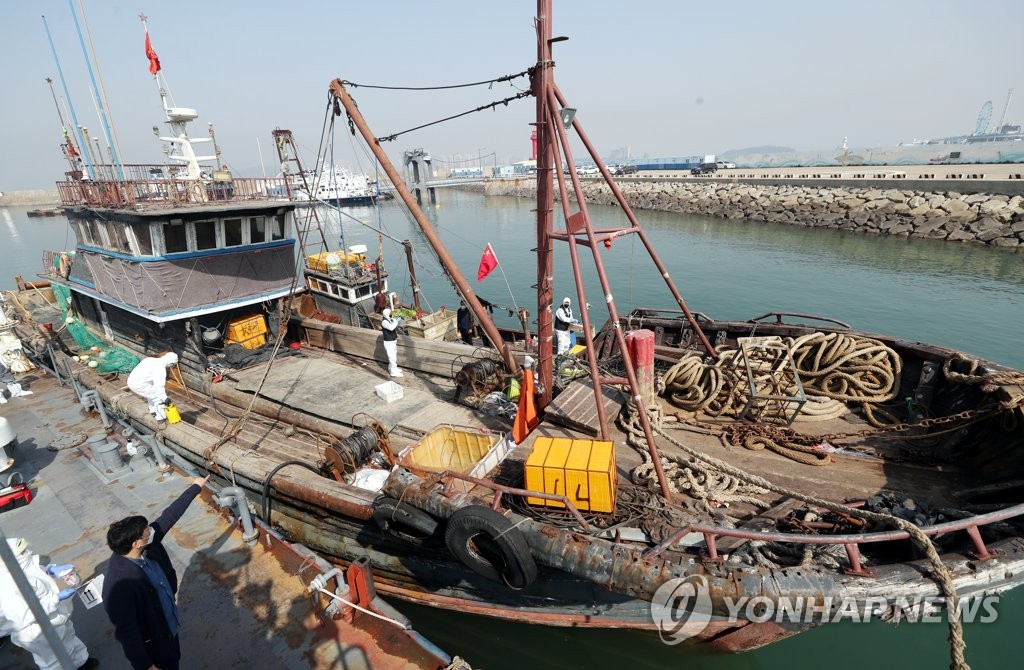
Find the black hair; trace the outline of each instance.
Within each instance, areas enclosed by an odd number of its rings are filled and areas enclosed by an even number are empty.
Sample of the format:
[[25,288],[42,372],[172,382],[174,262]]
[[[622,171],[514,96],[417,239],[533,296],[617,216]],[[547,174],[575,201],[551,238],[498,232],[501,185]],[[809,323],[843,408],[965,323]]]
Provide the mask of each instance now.
[[145,528],[150,524],[144,516],[130,516],[114,523],[109,528],[107,534],[107,543],[111,550],[120,555],[125,555],[131,551],[133,543],[141,537]]

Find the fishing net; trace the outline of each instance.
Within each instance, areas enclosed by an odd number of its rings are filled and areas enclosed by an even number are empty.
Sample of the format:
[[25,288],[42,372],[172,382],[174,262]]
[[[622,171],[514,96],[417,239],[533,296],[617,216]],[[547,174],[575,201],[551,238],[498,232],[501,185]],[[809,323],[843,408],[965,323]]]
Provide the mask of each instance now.
[[97,361],[96,371],[101,374],[107,374],[115,372],[128,374],[139,362],[139,358],[123,348],[109,344],[89,331],[83,323],[70,312],[70,289],[63,285],[53,283],[51,287],[62,312],[64,327],[82,350],[90,350],[88,355]]

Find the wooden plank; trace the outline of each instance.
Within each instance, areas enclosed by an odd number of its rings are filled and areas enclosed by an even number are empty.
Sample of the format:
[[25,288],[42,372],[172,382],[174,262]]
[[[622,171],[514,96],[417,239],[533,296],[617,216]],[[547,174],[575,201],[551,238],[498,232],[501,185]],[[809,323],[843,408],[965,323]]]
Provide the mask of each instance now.
[[[576,380],[552,401],[545,411],[546,419],[556,422],[589,435],[597,436],[600,432],[593,384],[589,378],[584,380]],[[627,396],[615,387],[604,385],[601,390],[604,401],[605,414],[609,424],[613,422]]]
[[[460,342],[446,342],[438,340],[426,340],[398,335],[398,362],[400,367],[451,378],[466,363],[483,358],[498,359],[498,354],[494,350],[470,347]],[[300,319],[300,323],[310,344],[348,355],[377,361],[384,365],[386,360],[380,332],[367,329],[335,324],[330,324],[309,319]]]
[[[302,358],[290,358],[276,362],[259,392],[261,396],[321,417],[347,425],[353,425],[353,416],[365,412],[390,429],[421,410],[437,403],[431,394],[414,388],[403,387],[403,398],[388,403],[377,396],[373,387],[383,382],[380,377],[360,368],[324,359]],[[260,366],[236,374],[236,390],[254,392],[263,376],[265,367]]]

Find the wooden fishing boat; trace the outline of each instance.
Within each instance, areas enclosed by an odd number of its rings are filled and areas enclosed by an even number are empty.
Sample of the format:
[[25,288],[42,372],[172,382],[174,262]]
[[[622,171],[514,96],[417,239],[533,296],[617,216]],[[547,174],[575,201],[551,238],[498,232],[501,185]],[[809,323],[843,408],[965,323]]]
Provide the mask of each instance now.
[[[329,89],[384,167],[494,348],[400,336],[400,360],[408,373],[400,387],[388,386],[378,332],[315,318],[296,309],[292,203],[278,199],[279,185],[235,179],[216,188],[200,176],[169,179],[66,180],[58,185],[78,243],[74,257],[57,253],[46,276],[71,304],[38,287],[18,293],[25,350],[141,431],[153,433],[175,464],[207,470],[247,491],[265,522],[344,565],[365,555],[382,592],[423,604],[537,624],[640,629],[703,640],[729,650],[748,650],[843,617],[840,601],[878,605],[889,619],[910,616],[921,598],[977,599],[1017,586],[1024,577],[1024,377],[1019,373],[942,348],[855,331],[837,322],[807,325],[804,315],[773,315],[773,321],[721,322],[689,310],[630,210],[552,78],[550,0],[538,1],[538,64],[529,71],[538,109],[538,330],[534,349],[540,420],[515,444],[499,436],[510,422],[454,401],[504,386],[509,378],[534,379],[520,369],[526,353],[509,348],[387,159],[340,79]],[[596,336],[584,311],[584,350],[566,384],[542,383],[567,369],[552,353],[552,243],[569,244],[580,304],[587,303],[579,268],[582,249],[592,253],[610,312]],[[41,324],[80,323],[102,344],[140,356],[174,348],[182,358],[181,386],[171,390],[184,421],[161,429],[111,366],[71,360],[88,344]],[[679,310],[639,310],[620,316],[600,259],[603,246],[622,235],[639,235]],[[619,199],[628,223],[611,231],[592,227],[575,167],[566,175],[554,166],[575,164],[566,135],[573,128]],[[772,618],[762,610],[793,599],[816,604],[811,617]],[[561,191],[562,224],[554,226],[553,189]],[[189,114],[168,109],[168,123],[183,123]],[[234,271],[245,278],[214,294]],[[479,377],[458,377],[467,365],[478,365]],[[682,612],[683,594],[702,604]],[[962,658],[962,639],[954,635],[954,659]],[[738,602],[759,603],[762,609],[730,607]]]

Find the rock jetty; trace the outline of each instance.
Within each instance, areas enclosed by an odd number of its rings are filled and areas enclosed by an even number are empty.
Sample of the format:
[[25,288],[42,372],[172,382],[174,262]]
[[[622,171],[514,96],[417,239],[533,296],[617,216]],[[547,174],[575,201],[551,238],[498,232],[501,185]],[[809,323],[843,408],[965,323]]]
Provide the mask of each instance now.
[[[839,230],[906,238],[923,238],[992,246],[1019,251],[1024,250],[1024,196],[997,194],[913,191],[894,188],[882,189],[853,188],[836,185],[766,185],[701,181],[685,182],[628,181],[618,185],[632,208],[679,212],[688,214]],[[530,179],[488,181],[484,188],[486,194],[535,197],[535,183]],[[610,189],[604,182],[592,181],[583,185],[587,202],[598,204],[616,204]]]

